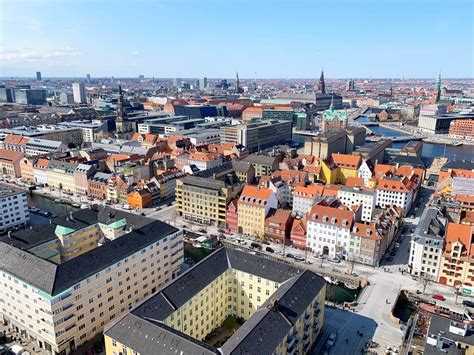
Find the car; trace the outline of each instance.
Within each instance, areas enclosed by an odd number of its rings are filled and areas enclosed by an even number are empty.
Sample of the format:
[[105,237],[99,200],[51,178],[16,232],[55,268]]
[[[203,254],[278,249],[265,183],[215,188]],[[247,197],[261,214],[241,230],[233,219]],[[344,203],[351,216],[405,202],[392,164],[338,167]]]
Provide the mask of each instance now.
[[446,299],[443,295],[439,294],[433,294],[432,297],[434,299],[442,301],[445,301]]
[[202,228],[198,229],[198,231],[202,233],[206,233],[207,232],[206,229]]
[[294,257],[294,259],[299,261],[303,261],[305,260],[304,256],[297,254],[296,254],[292,257]]
[[287,252],[286,257],[290,258],[294,258],[294,255],[292,253],[288,253]]
[[160,211],[161,209],[161,207],[157,206],[159,207],[155,207],[154,210],[156,211]]
[[400,247],[400,243],[395,243],[395,248],[399,248]]
[[328,338],[326,342],[326,348],[328,348],[328,349],[333,347],[336,341],[337,337],[337,333],[331,333]]
[[256,242],[252,242],[250,245],[250,247],[260,250],[262,249],[262,245]]
[[167,204],[167,206],[172,206],[174,204],[170,202],[170,203]]
[[217,229],[217,231],[221,233],[225,233],[225,230],[221,229],[222,228]]
[[279,250],[275,250],[275,254],[282,256],[284,255],[283,251]]
[[7,347],[6,347],[2,345],[0,345],[0,355],[7,354],[7,349],[8,351]]
[[263,239],[262,244],[269,245],[270,245],[270,242],[269,242],[265,240],[264,241]]
[[143,212],[141,212],[140,214],[141,216],[145,216],[147,215]]
[[474,301],[464,300],[462,303],[463,305],[467,307],[474,308]]
[[266,251],[270,253],[274,253],[275,251],[272,247],[268,246],[265,248],[265,252]]

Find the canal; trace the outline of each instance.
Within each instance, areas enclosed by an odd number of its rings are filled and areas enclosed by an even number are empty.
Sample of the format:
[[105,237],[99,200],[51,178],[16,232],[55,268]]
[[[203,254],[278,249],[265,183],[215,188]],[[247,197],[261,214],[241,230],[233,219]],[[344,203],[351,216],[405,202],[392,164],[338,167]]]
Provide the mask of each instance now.
[[[345,285],[341,284],[336,284],[338,285],[328,283],[326,290],[326,300],[332,303],[342,304],[345,302],[352,302],[356,300],[358,296],[362,289],[348,289]],[[192,259],[194,262],[198,262],[204,258],[212,252],[201,248],[195,248],[189,243],[184,243],[184,257]]]
[[[63,216],[67,214],[71,211],[76,211],[78,209],[66,204],[55,203],[52,199],[40,195],[34,194],[27,194],[27,202],[29,207],[34,207],[38,208],[42,211],[47,212],[47,211],[51,212],[53,216]],[[49,218],[34,213],[30,213],[30,224],[35,225],[44,223],[48,222]]]

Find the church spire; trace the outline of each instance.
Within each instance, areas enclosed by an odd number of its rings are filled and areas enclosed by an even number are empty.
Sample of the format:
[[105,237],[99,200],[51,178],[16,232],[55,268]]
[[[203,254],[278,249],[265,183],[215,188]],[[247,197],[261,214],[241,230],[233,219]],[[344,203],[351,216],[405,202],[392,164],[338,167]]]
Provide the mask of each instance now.
[[319,86],[321,94],[325,94],[326,93],[325,86],[324,70],[322,69],[319,82]]
[[123,121],[126,116],[126,112],[124,106],[123,92],[122,91],[121,85],[119,85],[119,91],[118,100],[116,108],[117,112],[117,120],[119,121]]
[[435,84],[435,88],[437,92],[436,96],[435,103],[438,103],[440,101],[441,95],[441,73],[439,73],[439,75],[437,79]]
[[240,84],[238,71],[236,71],[236,92],[239,93],[240,91]]

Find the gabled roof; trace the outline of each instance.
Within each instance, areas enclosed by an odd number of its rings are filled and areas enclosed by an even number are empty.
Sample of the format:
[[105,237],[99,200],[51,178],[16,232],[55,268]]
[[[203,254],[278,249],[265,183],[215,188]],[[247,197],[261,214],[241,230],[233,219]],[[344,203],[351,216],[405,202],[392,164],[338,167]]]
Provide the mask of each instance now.
[[250,204],[265,205],[271,197],[273,193],[271,189],[267,188],[260,188],[256,186],[250,185],[245,185],[241,194],[239,201],[239,203]]
[[338,167],[349,168],[357,169],[360,164],[362,158],[358,155],[343,154],[337,153],[333,153],[331,156],[333,161]]
[[335,208],[327,206],[319,205],[314,205],[311,209],[307,216],[309,221],[313,222],[339,226],[340,227],[349,228],[352,226],[354,219],[354,213],[349,210],[341,208]]

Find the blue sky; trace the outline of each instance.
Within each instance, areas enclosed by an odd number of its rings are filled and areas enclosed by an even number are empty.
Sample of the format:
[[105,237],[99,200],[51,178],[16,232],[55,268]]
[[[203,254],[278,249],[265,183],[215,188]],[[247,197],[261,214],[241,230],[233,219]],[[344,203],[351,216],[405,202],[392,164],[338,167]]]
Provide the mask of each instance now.
[[300,0],[273,1],[253,0],[173,0],[164,1],[128,0],[0,0],[0,76],[33,76],[35,71],[41,71],[44,77],[52,76],[83,77],[87,72],[94,76],[136,76],[140,74],[158,77],[233,77],[237,68],[242,78],[277,78],[317,78],[323,66],[327,77],[340,78],[397,78],[402,77],[433,78],[441,70],[443,77],[474,77],[474,9],[472,0],[344,0],[340,1]]

